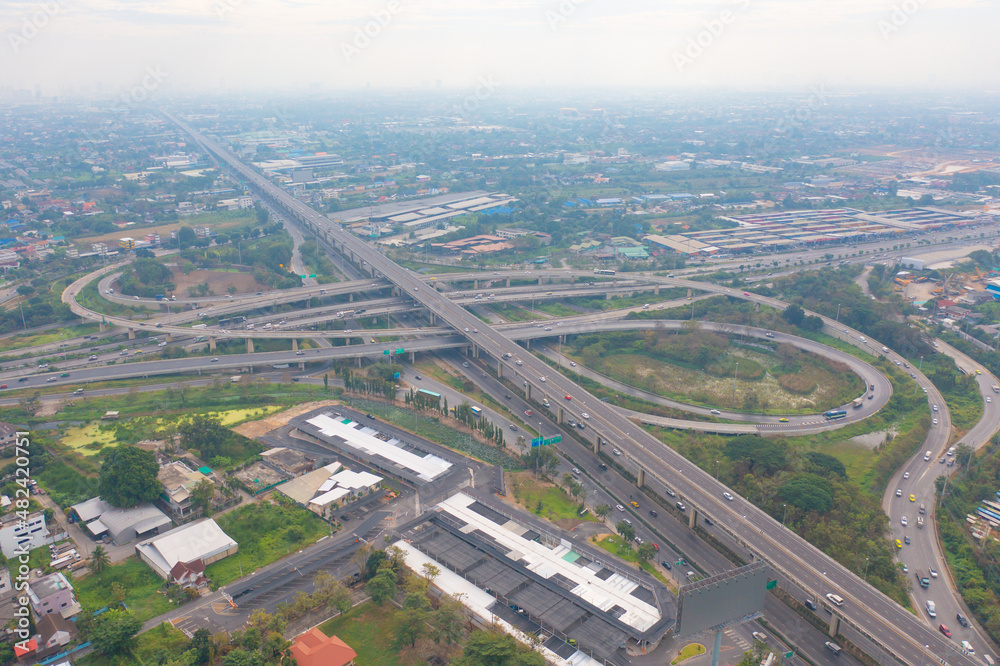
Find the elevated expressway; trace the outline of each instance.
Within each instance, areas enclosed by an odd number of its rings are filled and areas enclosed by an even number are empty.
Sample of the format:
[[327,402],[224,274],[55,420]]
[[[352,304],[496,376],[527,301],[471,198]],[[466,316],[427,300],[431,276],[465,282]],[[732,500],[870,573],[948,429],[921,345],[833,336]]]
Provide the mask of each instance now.
[[[255,191],[337,249],[374,277],[384,277],[451,327],[471,344],[473,355],[487,354],[496,361],[502,373],[523,376],[529,396],[544,397],[563,405],[563,415],[590,412],[587,434],[596,449],[613,443],[624,453],[618,460],[636,476],[638,486],[648,486],[662,496],[671,487],[690,504],[692,522],[700,515],[711,516],[721,528],[761,559],[765,560],[795,585],[821,599],[830,591],[844,597],[843,605],[834,608],[831,630],[836,631],[838,621],[849,622],[900,662],[911,664],[932,663],[973,664],[975,660],[961,653],[956,645],[803,539],[742,498],[727,502],[722,496],[725,487],[708,474],[641,430],[617,411],[584,391],[560,374],[553,374],[545,383],[538,380],[549,372],[544,362],[526,354],[521,367],[508,360],[521,351],[516,343],[482,322],[470,312],[426,286],[421,276],[394,263],[370,246],[295,199],[238,160],[231,152],[195,132],[174,116],[166,115],[213,155],[238,173]],[[824,322],[835,330],[834,322]]]

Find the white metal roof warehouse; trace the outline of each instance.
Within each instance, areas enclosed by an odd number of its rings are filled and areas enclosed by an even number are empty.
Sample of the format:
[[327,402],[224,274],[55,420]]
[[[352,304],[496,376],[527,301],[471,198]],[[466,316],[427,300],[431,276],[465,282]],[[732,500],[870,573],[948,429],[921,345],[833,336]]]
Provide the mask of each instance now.
[[340,438],[347,446],[361,452],[365,459],[377,456],[414,473],[424,481],[432,481],[448,472],[451,466],[450,462],[432,454],[422,456],[403,448],[395,438],[385,442],[376,436],[377,430],[347,418],[336,419],[325,413],[305,421],[320,431],[322,435],[328,438]]
[[237,552],[238,544],[221,529],[213,519],[205,519],[172,530],[152,539],[141,542],[135,546],[137,556],[151,567],[161,578],[169,579],[171,570],[178,562],[187,563],[201,560],[206,566]]

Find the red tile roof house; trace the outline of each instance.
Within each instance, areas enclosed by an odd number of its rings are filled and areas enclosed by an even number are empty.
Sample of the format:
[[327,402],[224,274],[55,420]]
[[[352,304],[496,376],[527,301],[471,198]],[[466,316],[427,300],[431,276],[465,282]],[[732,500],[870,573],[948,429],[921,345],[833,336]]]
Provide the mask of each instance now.
[[297,666],[353,666],[357,654],[353,649],[336,636],[328,637],[317,628],[313,628],[297,637],[290,649],[292,657],[296,660]]

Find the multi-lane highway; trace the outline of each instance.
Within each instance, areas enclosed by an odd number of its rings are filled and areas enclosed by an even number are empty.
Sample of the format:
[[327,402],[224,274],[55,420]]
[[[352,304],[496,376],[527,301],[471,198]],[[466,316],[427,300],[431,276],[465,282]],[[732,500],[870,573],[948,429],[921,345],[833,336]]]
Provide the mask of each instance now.
[[668,484],[684,497],[691,508],[710,515],[724,529],[805,589],[821,596],[837,592],[845,601],[835,612],[863,630],[904,663],[918,664],[925,660],[944,660],[950,663],[974,663],[937,632],[742,498],[727,501],[721,496],[725,488],[702,470],[667,448],[606,405],[558,374],[542,380],[549,366],[529,355],[519,367],[507,360],[520,351],[516,343],[480,321],[466,309],[428,288],[418,275],[393,263],[374,249],[292,197],[237,160],[232,154],[188,127],[172,116],[168,116],[203,146],[237,172],[263,196],[334,245],[375,276],[382,275],[403,292],[421,304],[471,342],[475,355],[486,353],[498,362],[503,371],[528,381],[528,390],[560,405],[560,417],[571,414],[579,418],[588,411],[591,436],[597,438],[596,444],[614,444],[623,451],[623,464],[633,468],[640,482],[661,493]]

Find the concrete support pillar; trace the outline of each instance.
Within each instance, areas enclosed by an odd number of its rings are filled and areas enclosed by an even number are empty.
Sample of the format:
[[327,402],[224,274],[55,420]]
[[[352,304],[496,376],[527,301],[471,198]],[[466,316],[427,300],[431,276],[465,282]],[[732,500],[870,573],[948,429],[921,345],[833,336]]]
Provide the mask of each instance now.
[[828,634],[831,638],[835,638],[839,632],[840,622],[840,618],[836,614],[832,614],[830,618],[828,630]]
[[610,300],[612,299],[612,295],[609,291],[609,293],[606,293],[605,298],[606,300]]
[[558,335],[559,343],[561,344],[565,344],[566,342],[566,336],[564,335],[560,335],[559,337]]
[[136,336],[135,333],[135,329],[129,327],[128,332],[128,339],[130,340],[134,340]]
[[543,279],[544,278],[540,277],[538,279],[538,285],[542,285],[543,283]]
[[357,357],[357,367],[360,369],[362,366],[362,359],[359,355],[359,357]]
[[480,349],[477,345],[473,345],[473,358],[478,358],[479,356]]
[[172,333],[168,332],[165,335],[165,341],[169,343],[173,341]]
[[352,293],[348,294],[349,298],[349,302],[353,303],[354,301],[354,295],[355,294]]
[[412,352],[409,352],[410,361],[411,365],[413,363],[415,363],[415,352],[411,351]]
[[565,421],[565,410],[560,406],[558,409],[558,413],[557,422],[562,425]]
[[253,341],[250,337],[246,339],[247,347],[247,353],[250,354],[254,353],[254,346]]
[[292,350],[294,351],[298,351],[299,349],[298,343],[297,339],[292,339]]
[[693,294],[693,290],[690,288],[688,288],[687,293],[687,297],[690,298],[691,298]]
[[530,351],[531,340],[530,339],[526,339],[525,342],[525,349],[528,351]]
[[531,384],[527,384],[526,389],[526,400],[530,402],[532,398],[531,390],[532,388]]
[[479,290],[480,288],[480,280],[476,279],[475,281],[474,279],[474,290]]
[[107,327],[103,319],[99,325],[99,331],[104,333],[107,329]]
[[698,518],[698,514],[697,510],[692,506],[690,510],[689,523],[689,528],[694,529],[697,525]]
[[593,451],[595,455],[599,454],[602,442],[602,440],[599,436],[595,438],[593,447]]
[[305,362],[300,361],[298,365],[298,367],[300,371],[304,371],[305,367]]
[[510,278],[507,278],[506,281],[506,286],[508,289],[511,285],[511,281]]
[[429,319],[431,327],[436,325],[436,317],[434,313],[430,311],[429,315]]
[[658,284],[656,285],[655,285],[653,293],[658,296],[660,292],[660,285]]
[[215,351],[216,349],[216,338],[214,337],[209,337],[209,350],[211,351]]
[[641,488],[645,486],[645,470],[641,468],[638,471],[636,479],[636,484],[637,488]]
[[497,370],[498,378],[502,379],[503,377],[503,365],[502,361],[497,361]]

